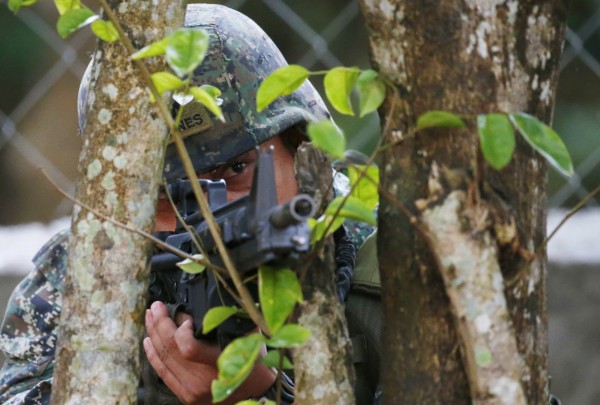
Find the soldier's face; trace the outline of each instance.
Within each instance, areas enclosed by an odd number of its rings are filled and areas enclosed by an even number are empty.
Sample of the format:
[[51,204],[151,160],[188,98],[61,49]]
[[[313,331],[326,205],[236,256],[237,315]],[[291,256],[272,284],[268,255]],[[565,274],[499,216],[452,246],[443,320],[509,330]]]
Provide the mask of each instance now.
[[[222,179],[226,181],[228,201],[232,201],[241,197],[249,193],[252,185],[254,169],[257,157],[257,152],[253,150],[236,157],[208,172],[197,175],[200,179],[215,180]],[[275,169],[275,176],[278,201],[280,204],[290,199],[297,194],[298,189],[294,171],[294,157],[289,150],[283,143],[280,136],[277,136],[265,142],[260,147],[264,149],[274,147],[273,157]]]
[[[199,179],[214,180],[224,179],[227,186],[227,197],[230,202],[250,193],[252,184],[254,169],[257,157],[257,152],[253,150],[236,157],[223,164],[218,166],[209,172],[198,174]],[[298,193],[298,187],[295,176],[294,167],[294,157],[290,150],[284,145],[280,136],[277,136],[261,144],[261,148],[274,147],[273,158],[274,162],[277,197],[280,204],[289,200]],[[168,201],[159,199],[156,217],[155,231],[170,231],[175,229],[175,215]]]

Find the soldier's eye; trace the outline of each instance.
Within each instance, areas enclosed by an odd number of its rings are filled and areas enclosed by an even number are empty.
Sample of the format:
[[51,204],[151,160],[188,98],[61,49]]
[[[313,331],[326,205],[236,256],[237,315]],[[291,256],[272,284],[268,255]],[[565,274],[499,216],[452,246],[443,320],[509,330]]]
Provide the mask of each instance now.
[[241,162],[234,162],[234,163],[230,165],[230,169],[234,172],[238,174],[244,171],[244,170],[247,166],[247,162],[243,162],[239,161]]
[[222,179],[223,178],[226,180],[230,178],[244,173],[248,167],[248,163],[244,161],[236,161],[232,163],[227,165],[222,175]]

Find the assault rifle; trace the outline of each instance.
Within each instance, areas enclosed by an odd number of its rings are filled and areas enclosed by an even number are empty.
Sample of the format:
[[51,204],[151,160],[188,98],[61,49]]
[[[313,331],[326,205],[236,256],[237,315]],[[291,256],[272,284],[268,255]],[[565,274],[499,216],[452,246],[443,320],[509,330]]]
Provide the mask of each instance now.
[[[217,181],[199,180],[206,195],[222,238],[237,271],[245,276],[263,264],[290,266],[309,250],[310,231],[306,220],[314,214],[315,202],[309,195],[301,194],[284,204],[278,206],[272,150],[263,152],[259,150],[250,194],[227,204],[226,184],[223,180]],[[235,337],[243,335],[253,329],[254,325],[249,319],[238,316],[231,317],[213,332],[206,335],[202,334],[202,321],[207,311],[212,307],[224,305],[235,305],[235,301],[217,281],[211,271],[207,270],[199,274],[188,274],[175,265],[181,258],[169,252],[159,252],[151,258],[150,302],[158,300],[174,305],[183,305],[184,310],[192,316],[195,338],[218,339],[222,346]],[[215,242],[201,213],[193,194],[190,180],[178,180],[167,187],[185,223],[192,228],[208,259],[213,264],[223,267],[223,261],[217,250]],[[159,235],[165,243],[191,254],[199,253],[190,235],[180,223],[174,233]],[[258,297],[256,283],[246,283],[256,302]]]

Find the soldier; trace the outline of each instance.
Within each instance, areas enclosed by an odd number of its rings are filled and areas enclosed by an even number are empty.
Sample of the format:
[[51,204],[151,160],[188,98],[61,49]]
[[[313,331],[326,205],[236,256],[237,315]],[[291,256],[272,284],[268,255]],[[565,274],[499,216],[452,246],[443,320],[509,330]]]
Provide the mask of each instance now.
[[[194,4],[189,6],[186,15],[186,27],[201,27],[209,33],[210,43],[206,58],[194,73],[193,84],[211,84],[221,89],[225,124],[210,116],[199,103],[185,107],[180,127],[195,168],[201,178],[226,180],[229,201],[249,192],[256,157],[255,146],[274,146],[278,201],[282,203],[298,193],[293,167],[295,149],[305,138],[303,133],[306,123],[331,118],[320,97],[308,81],[295,93],[277,100],[261,113],[257,112],[255,102],[258,85],[269,73],[286,64],[282,55],[267,35],[251,20],[237,12],[222,6]],[[33,259],[35,268],[15,290],[11,297],[0,335],[0,348],[4,350],[8,358],[0,374],[0,401],[9,404],[49,404],[55,353],[56,332],[60,315],[61,295],[66,266],[68,231],[63,231],[50,240]],[[217,374],[215,362],[219,352],[218,347],[193,337],[190,323],[185,321],[185,315],[171,316],[165,304],[156,301],[146,313],[146,327],[148,335],[143,344],[149,362],[168,389],[156,389],[157,381],[151,379],[146,383],[147,401],[168,402],[174,396],[184,403],[211,403],[210,384]],[[349,305],[357,311],[349,316],[351,330],[361,335],[361,349],[355,357],[358,376],[357,388],[358,404],[378,402],[378,342],[380,325],[378,320],[364,332],[364,323],[374,316],[379,319],[378,285],[375,281],[374,243],[370,242],[365,254],[360,254],[358,260],[362,274],[355,285],[356,294],[350,294]],[[348,222],[336,236],[336,251],[338,256],[338,282],[340,299],[345,300],[349,291],[354,262],[354,249],[362,244],[371,229]],[[233,394],[232,399],[273,397],[275,376],[266,366],[257,365],[248,380]],[[183,167],[171,145],[166,152],[164,175],[169,182],[184,176]],[[174,214],[167,209],[158,209],[157,214],[157,231],[173,231]],[[342,175],[335,175],[336,193],[343,193],[348,181]],[[290,383],[284,393],[284,403],[294,402]],[[86,87],[83,79],[78,106],[84,107]],[[85,113],[80,109],[80,125],[85,125]],[[184,352],[178,349],[185,346],[192,349]],[[362,311],[367,304],[374,310]]]

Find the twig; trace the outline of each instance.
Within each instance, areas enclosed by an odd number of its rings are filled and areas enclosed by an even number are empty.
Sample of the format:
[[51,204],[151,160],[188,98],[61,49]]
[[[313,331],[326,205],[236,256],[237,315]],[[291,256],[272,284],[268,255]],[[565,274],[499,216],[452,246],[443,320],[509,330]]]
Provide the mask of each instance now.
[[182,226],[190,236],[191,240],[194,245],[206,260],[208,260],[208,256],[204,250],[197,237],[195,230],[188,225],[184,220],[177,209],[176,204],[175,204],[171,195],[167,189],[165,189],[165,194],[167,197],[175,215],[182,225]]
[[[184,228],[189,234],[193,242],[196,247],[201,253],[206,260],[210,262],[207,255],[199,241],[197,237],[197,233],[185,222],[178,211],[170,193],[166,190],[165,194],[166,194],[176,216]],[[214,275],[223,287],[238,304],[241,308],[243,306],[241,299],[229,286],[226,282],[221,273],[227,274],[225,270],[220,267],[216,266],[214,269],[209,269],[214,271],[213,275]]]
[[549,235],[545,239],[536,250],[535,256],[538,256],[546,247],[549,242],[563,225],[573,216],[578,212],[593,198],[600,193],[600,184],[591,192],[585,197],[572,209],[571,209]]
[[109,217],[70,195],[59,187],[41,167],[39,169],[45,177],[55,188],[63,196],[75,204],[80,206],[100,218],[116,226],[144,237],[150,240],[158,246],[160,246],[163,250],[168,251],[184,259],[187,259],[195,261],[209,268],[219,271],[223,271],[223,269],[205,260],[199,260],[194,258],[189,254],[174,247],[168,244],[151,234],[141,230],[120,222]]
[[208,269],[214,271],[214,275],[234,300],[243,308],[243,304],[241,300],[229,286],[220,273],[225,273],[225,269],[213,264],[207,260],[198,259],[168,244],[148,233],[139,229],[131,227],[113,219],[101,213],[73,197],[60,188],[48,175],[41,167],[40,169],[43,174],[57,190],[61,194],[67,199],[89,211],[100,218],[126,230],[140,235],[150,240],[162,249],[173,253],[182,258],[191,260],[203,265]]
[[[381,146],[385,135],[389,129],[391,118],[395,110],[397,100],[399,96],[396,88],[389,83],[388,84],[394,91],[390,107],[385,119],[386,124],[382,131],[382,135],[379,139],[377,144],[366,163],[364,166],[365,170],[359,170],[359,174],[356,183],[351,188],[349,193],[343,197],[343,199],[340,205],[334,213],[332,218],[336,218],[355,188],[356,188],[361,179],[367,174],[368,167],[372,165],[377,155],[381,150]],[[324,242],[324,238],[319,240],[310,255],[308,255],[304,264],[299,270],[301,282],[304,278],[310,264],[316,257],[318,253],[322,248]],[[323,234],[326,235],[333,223],[333,220],[326,228]]]
[[180,132],[176,129],[173,132],[175,145],[181,157],[186,174],[191,181],[191,184],[194,195],[198,202],[203,216],[216,245],[218,251],[223,261],[228,274],[239,293],[244,303],[243,307],[248,313],[250,317],[261,330],[268,335],[271,335],[268,326],[261,314],[255,306],[253,298],[243,283],[224,244],[212,212],[209,206],[205,196],[201,189],[194,169]]
[[[225,247],[213,216],[205,197],[201,191],[197,181],[197,177],[190,158],[181,136],[169,111],[153,83],[149,72],[145,65],[139,60],[134,60],[134,62],[139,69],[143,77],[147,83],[158,105],[160,112],[171,131],[171,134],[183,164],[187,176],[192,182],[192,189],[198,202],[211,234],[216,243],[217,249],[223,260],[226,269],[241,297],[244,303],[243,307],[248,313],[251,318],[262,331],[270,335],[268,327],[262,316],[255,306],[251,295],[242,282]],[[115,26],[123,43],[130,54],[136,53],[131,42],[123,30],[110,7],[105,0],[99,0],[101,5],[107,16]]]

